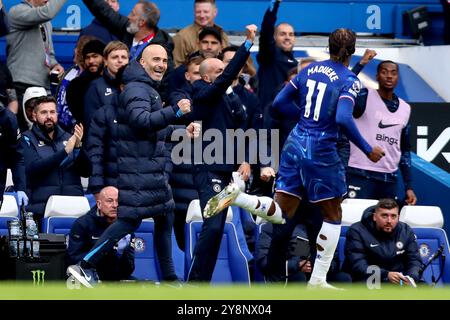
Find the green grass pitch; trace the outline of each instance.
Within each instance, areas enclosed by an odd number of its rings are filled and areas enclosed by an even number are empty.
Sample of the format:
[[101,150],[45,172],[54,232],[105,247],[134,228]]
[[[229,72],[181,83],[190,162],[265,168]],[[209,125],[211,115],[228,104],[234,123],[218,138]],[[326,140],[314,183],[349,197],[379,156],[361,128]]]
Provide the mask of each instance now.
[[135,283],[102,283],[93,289],[82,288],[78,289],[68,289],[65,282],[46,282],[42,285],[35,285],[18,281],[16,282],[0,282],[0,300],[128,300],[248,300],[385,300],[450,300],[450,287],[430,287],[426,286],[415,288],[382,285],[381,289],[368,289],[364,286],[341,286],[345,291],[309,290],[303,285],[293,285],[286,287],[274,285],[254,285],[250,287],[234,285],[220,285],[194,287],[189,285],[179,288],[170,287],[149,282]]

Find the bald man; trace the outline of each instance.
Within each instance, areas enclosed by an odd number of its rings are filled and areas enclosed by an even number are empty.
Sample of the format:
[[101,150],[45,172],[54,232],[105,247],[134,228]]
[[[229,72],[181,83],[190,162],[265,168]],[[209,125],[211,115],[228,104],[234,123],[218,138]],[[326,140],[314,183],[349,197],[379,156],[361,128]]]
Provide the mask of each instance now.
[[[200,65],[199,71],[201,79],[193,83],[192,97],[193,101],[193,116],[195,120],[202,121],[202,127],[204,132],[209,129],[220,130],[224,142],[228,130],[242,128],[245,124],[245,111],[239,98],[231,88],[231,84],[245,64],[249,56],[251,47],[255,38],[257,26],[249,25],[246,30],[247,34],[246,40],[239,48],[234,57],[226,68],[221,60],[214,58],[205,59]],[[228,154],[225,142],[215,152],[217,161],[211,164],[209,159],[202,159],[203,162],[194,164],[194,184],[198,189],[200,204],[202,211],[209,199],[214,196],[230,183],[233,171],[238,171],[245,181],[249,178],[250,166],[247,161],[237,158],[230,161],[224,157]],[[192,263],[188,277],[188,281],[210,281],[214,270],[225,224],[226,213],[222,212],[217,215],[204,220],[201,232],[194,251]],[[203,143],[203,155],[209,155],[212,144]],[[242,153],[241,146],[234,146],[234,155]]]
[[[81,261],[84,256],[91,250],[95,243],[109,226],[117,220],[118,196],[118,188],[109,186],[102,189],[98,195],[97,204],[85,215],[77,219],[72,226],[69,236],[69,241],[67,253],[70,264],[75,264]],[[134,245],[131,244],[134,240],[134,235],[128,233],[119,241],[118,245],[113,248],[104,255],[97,268],[100,279],[104,281],[115,281],[129,279],[134,270]]]
[[[170,161],[170,153],[165,144],[166,137],[170,135],[169,125],[190,111],[190,103],[185,103],[173,106],[163,107],[161,99],[156,89],[161,81],[167,69],[168,55],[165,49],[161,45],[150,43],[144,50],[140,61],[133,60],[125,69],[122,78],[124,85],[117,110],[117,165],[119,197],[118,218],[103,234],[94,247],[83,259],[79,265],[72,265],[68,267],[67,273],[73,276],[84,286],[91,288],[96,284],[97,276],[96,269],[104,253],[109,251],[125,235],[134,232],[144,218],[153,218],[155,223],[155,244],[162,275],[162,281],[176,281],[177,277],[174,270],[171,252],[171,233],[173,222],[173,215],[174,203],[171,190],[168,183],[169,169],[172,165]],[[195,125],[190,124],[187,128],[187,135],[193,138]]]

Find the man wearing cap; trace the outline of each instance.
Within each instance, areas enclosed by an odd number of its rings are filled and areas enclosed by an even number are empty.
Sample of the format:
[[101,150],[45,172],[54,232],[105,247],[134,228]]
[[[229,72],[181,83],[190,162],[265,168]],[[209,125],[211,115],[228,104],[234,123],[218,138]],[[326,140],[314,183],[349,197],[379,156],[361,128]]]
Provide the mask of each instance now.
[[82,123],[86,125],[84,115],[84,97],[92,81],[102,76],[104,62],[103,53],[105,48],[105,44],[99,40],[95,39],[88,42],[83,48],[82,53],[85,65],[85,70],[80,75],[80,76],[72,80],[68,86],[66,99],[70,110],[77,123]]
[[[10,31],[6,37],[7,43],[7,63],[8,67],[11,72],[18,100],[18,106],[22,105],[22,98],[25,91],[28,87],[35,86],[43,87],[48,90],[50,89],[50,80],[49,76],[52,71],[62,75],[65,69],[59,64],[55,58],[52,36],[52,26],[51,21],[61,10],[67,0],[25,0],[11,7],[8,16]],[[24,115],[19,107],[18,118],[18,122],[20,130],[26,130],[27,126]]]
[[177,67],[185,63],[188,59],[190,55],[198,49],[198,45],[197,45],[199,33],[206,27],[214,27],[219,33],[220,42],[222,47],[228,46],[228,38],[224,30],[219,26],[214,23],[218,11],[217,9],[215,0],[194,0],[194,23],[180,30],[173,38],[175,47],[173,52],[175,67]]
[[[221,54],[222,48],[222,38],[220,30],[215,27],[204,27],[201,31],[198,36],[197,45],[197,51],[191,53],[190,57],[200,56],[204,58],[217,58]],[[182,64],[177,67],[171,75],[169,82],[171,90],[179,89],[185,86],[187,82],[186,77],[185,79],[186,65]]]

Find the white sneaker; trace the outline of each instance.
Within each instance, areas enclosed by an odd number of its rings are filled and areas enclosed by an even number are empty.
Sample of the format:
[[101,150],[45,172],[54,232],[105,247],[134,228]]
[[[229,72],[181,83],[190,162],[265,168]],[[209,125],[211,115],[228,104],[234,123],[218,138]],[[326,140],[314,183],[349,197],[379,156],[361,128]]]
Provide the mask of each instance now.
[[78,264],[76,265],[71,265],[68,267],[66,272],[68,277],[71,278],[71,283],[72,281],[72,276],[77,281],[83,285],[88,288],[92,288],[100,282],[99,279],[98,275],[95,269],[89,268],[84,269]]
[[238,184],[232,183],[224,188],[222,191],[210,199],[208,201],[205,207],[203,214],[204,218],[209,218],[219,213],[223,210],[232,205],[235,200],[239,194],[240,190]]
[[325,281],[321,281],[316,283],[312,283],[309,281],[307,285],[307,288],[310,289],[316,289],[331,290],[335,290],[342,291],[345,289],[339,288],[338,288],[329,284]]

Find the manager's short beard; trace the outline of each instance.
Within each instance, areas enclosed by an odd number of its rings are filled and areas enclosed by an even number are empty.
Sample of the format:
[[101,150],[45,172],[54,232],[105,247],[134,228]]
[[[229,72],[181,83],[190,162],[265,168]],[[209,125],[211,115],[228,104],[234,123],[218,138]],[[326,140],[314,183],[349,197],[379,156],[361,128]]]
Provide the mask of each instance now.
[[48,126],[44,124],[37,124],[39,128],[42,132],[44,132],[48,134],[54,131],[56,126],[55,125],[52,121],[52,124],[54,125]]

